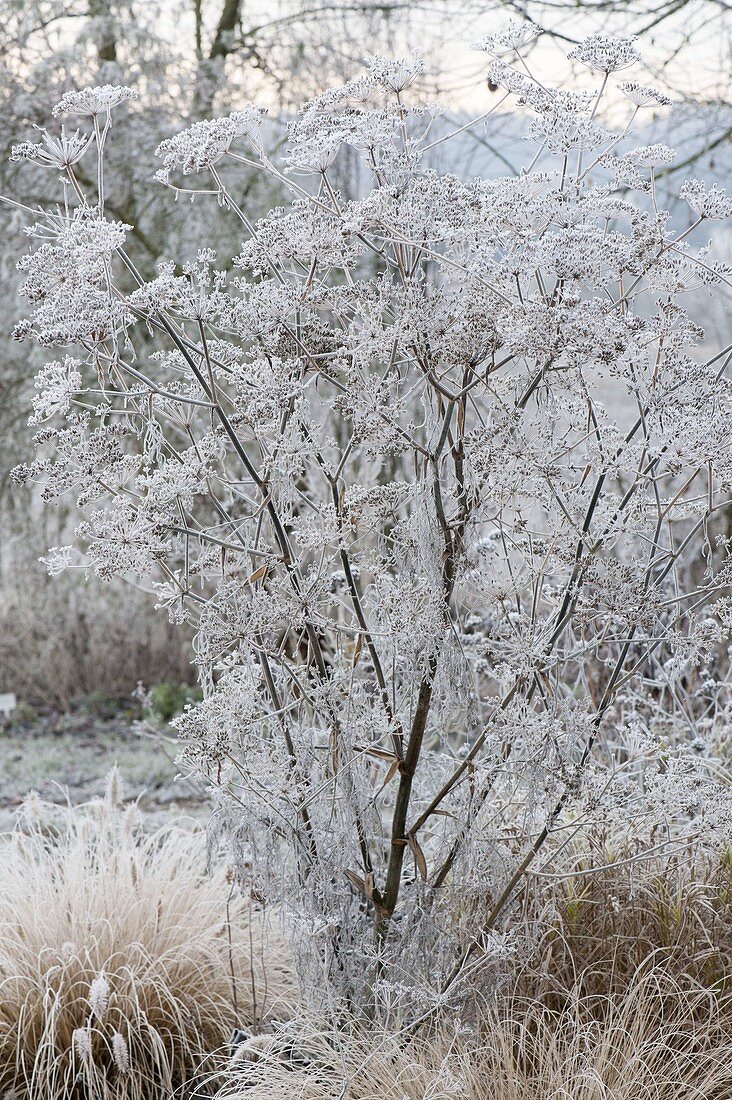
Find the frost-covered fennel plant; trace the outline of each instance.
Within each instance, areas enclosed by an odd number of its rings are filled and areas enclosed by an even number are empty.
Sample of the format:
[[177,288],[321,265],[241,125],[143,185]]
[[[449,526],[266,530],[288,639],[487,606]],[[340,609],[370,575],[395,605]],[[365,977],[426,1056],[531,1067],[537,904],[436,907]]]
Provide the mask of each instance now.
[[[521,882],[586,821],[636,821],[641,844],[728,827],[732,814],[706,760],[731,712],[726,680],[732,570],[723,520],[731,483],[729,349],[698,354],[703,335],[682,306],[688,291],[728,284],[727,274],[692,236],[731,211],[730,199],[694,180],[681,188],[695,218],[683,232],[657,207],[656,170],[674,155],[665,146],[634,148],[628,134],[645,107],[667,103],[655,90],[611,75],[638,59],[634,42],[590,38],[574,51],[598,79],[593,93],[554,91],[532,75],[523,51],[532,29],[513,24],[478,45],[491,55],[498,110],[517,104],[530,118],[529,166],[517,177],[465,180],[429,167],[466,129],[447,126],[436,107],[415,104],[419,61],[370,59],[364,75],[308,103],[290,126],[285,156],[270,159],[264,113],[255,107],[191,126],[161,145],[159,181],[181,196],[216,202],[243,239],[236,257],[217,257],[205,247],[185,267],[166,260],[147,281],[124,252],[128,228],[104,214],[104,152],[127,89],[107,87],[69,93],[53,113],[80,115],[88,132],[17,147],[14,154],[63,171],[63,203],[33,214],[30,252],[20,260],[29,309],[16,334],[65,351],[39,373],[34,413],[41,457],[17,476],[42,480],[47,499],[72,492],[89,512],[77,534],[96,573],[149,578],[162,608],[197,625],[196,657],[206,697],[179,720],[187,764],[209,777],[218,795],[214,837],[226,836],[241,886],[288,915],[307,994],[332,1005],[416,1021],[495,975],[511,945],[511,916]],[[290,200],[257,221],[237,199],[240,173],[265,172]],[[345,147],[359,158],[369,186],[350,196],[332,182]],[[598,108],[609,93],[625,105],[625,122],[613,133],[600,126]],[[97,192],[80,189],[74,163],[97,156]],[[48,555],[53,572],[76,562],[77,550],[62,546]]]

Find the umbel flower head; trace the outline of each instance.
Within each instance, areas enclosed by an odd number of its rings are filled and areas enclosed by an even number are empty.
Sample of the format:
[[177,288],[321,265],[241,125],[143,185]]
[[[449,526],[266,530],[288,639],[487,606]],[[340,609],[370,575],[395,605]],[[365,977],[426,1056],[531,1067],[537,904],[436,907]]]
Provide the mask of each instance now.
[[93,135],[82,133],[78,130],[68,135],[62,125],[60,136],[50,135],[46,129],[40,129],[42,139],[40,143],[25,142],[13,146],[10,159],[15,162],[26,160],[37,163],[41,166],[64,170],[78,162],[83,156],[93,139]]
[[655,106],[670,106],[673,102],[667,95],[650,86],[641,84],[634,81],[630,81],[618,85],[619,90],[634,104],[638,107]]
[[158,174],[158,178],[167,183],[171,171],[178,169],[185,175],[203,171],[216,165],[226,154],[235,138],[254,135],[258,132],[262,119],[266,113],[266,109],[250,105],[225,117],[196,122],[186,129],[160,143],[155,154],[163,160],[164,167]]
[[397,94],[409,88],[424,70],[424,62],[416,53],[410,58],[387,59],[374,55],[367,56],[365,59],[368,66],[370,75],[374,82],[386,90]]
[[540,28],[535,24],[527,20],[514,19],[508,21],[501,29],[478,40],[472,44],[471,48],[498,57],[518,50],[532,41],[541,33]]
[[613,38],[598,34],[593,34],[586,38],[574,49],[568,55],[569,59],[578,60],[589,67],[605,73],[615,72],[629,67],[641,61],[641,56],[636,47],[637,39],[633,36],[625,38]]
[[732,216],[732,197],[728,196],[725,190],[715,184],[708,188],[702,181],[695,179],[690,179],[683,184],[680,193],[691,208],[702,218],[713,220],[722,220]]
[[55,117],[65,114],[73,114],[79,116],[94,117],[102,115],[109,115],[111,111],[122,103],[137,97],[137,92],[128,87],[108,84],[101,86],[89,87],[79,90],[74,90],[66,92],[54,107],[52,112]]
[[63,361],[54,361],[47,364],[38,372],[35,381],[35,388],[40,392],[33,397],[34,413],[29,422],[32,426],[49,419],[55,415],[68,413],[72,397],[82,387],[81,361],[65,355]]

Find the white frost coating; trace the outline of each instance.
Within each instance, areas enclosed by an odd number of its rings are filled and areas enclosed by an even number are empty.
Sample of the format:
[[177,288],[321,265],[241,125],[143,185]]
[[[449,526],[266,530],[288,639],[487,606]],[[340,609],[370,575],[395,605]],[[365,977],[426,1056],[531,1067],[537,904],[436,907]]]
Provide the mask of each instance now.
[[[129,227],[105,215],[103,163],[93,205],[49,210],[30,231],[31,249],[20,261],[28,307],[16,336],[72,351],[39,372],[32,423],[41,424],[38,460],[15,475],[41,481],[48,501],[73,495],[88,513],[77,535],[98,574],[146,577],[174,621],[193,621],[204,699],[178,719],[187,765],[207,776],[221,796],[210,843],[225,835],[236,879],[289,914],[306,991],[314,1000],[414,1018],[454,1003],[476,982],[495,983],[521,947],[511,922],[513,889],[562,842],[564,826],[597,821],[650,835],[731,838],[732,806],[711,759],[732,718],[724,652],[731,626],[729,535],[722,522],[732,483],[728,357],[703,352],[705,334],[685,309],[686,291],[730,282],[708,245],[709,221],[730,214],[730,199],[696,180],[681,187],[695,224],[680,228],[658,204],[656,176],[674,157],[665,145],[632,147],[631,128],[640,108],[665,106],[665,96],[637,83],[621,84],[628,117],[612,132],[602,122],[607,76],[637,61],[636,43],[591,36],[572,55],[602,75],[593,94],[553,90],[535,78],[521,54],[535,29],[514,24],[479,44],[500,57],[489,75],[528,115],[531,142],[524,173],[469,181],[435,169],[434,150],[450,149],[450,125],[419,98],[420,59],[369,59],[366,74],[309,102],[290,125],[288,149],[270,156],[261,112],[254,108],[192,126],[160,145],[165,185],[217,203],[242,245],[235,255],[217,256],[205,239],[188,265],[166,260],[139,282],[127,255]],[[252,172],[268,176],[280,204],[259,220],[242,199]],[[97,115],[127,98],[116,89],[67,94],[65,106]],[[358,158],[370,186],[352,195],[336,187],[336,168],[345,157]],[[68,161],[85,152],[83,138],[49,153],[19,148],[18,159]],[[72,549],[61,546],[46,559],[53,573],[70,563]],[[623,423],[603,402],[610,386],[621,396]],[[100,143],[114,138],[108,115]]]

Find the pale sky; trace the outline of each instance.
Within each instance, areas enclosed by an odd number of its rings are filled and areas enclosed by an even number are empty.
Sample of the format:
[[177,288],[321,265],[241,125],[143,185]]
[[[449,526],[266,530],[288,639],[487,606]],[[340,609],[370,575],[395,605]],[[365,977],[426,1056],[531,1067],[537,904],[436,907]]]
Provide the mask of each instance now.
[[[556,7],[560,0],[527,0],[521,7],[534,21],[573,41],[562,42],[545,36],[532,46],[532,65],[551,83],[578,82],[565,57],[573,42],[597,30],[621,35],[645,30],[640,46],[647,63],[647,72],[636,66],[618,77],[662,85],[676,98],[699,96],[717,101],[730,99],[732,16],[724,0],[688,0],[682,10],[653,28],[651,18],[642,14],[649,6],[662,7],[660,0],[628,0],[628,4],[604,0],[584,0],[588,7],[603,5],[610,10],[581,13]],[[393,34],[382,32],[377,37],[366,32],[358,16],[344,12],[333,25],[331,16],[304,22],[306,36],[332,41],[335,60],[343,75],[356,75],[361,57],[372,52],[404,53],[418,48],[437,78],[441,100],[451,107],[477,114],[492,104],[484,77],[491,59],[470,50],[470,43],[499,28],[510,16],[512,10],[498,0],[414,0],[393,23]],[[152,2],[140,9],[151,16],[155,32],[178,52],[188,43],[193,53],[193,3],[184,4],[189,16],[181,18],[181,4],[163,0],[158,8]],[[271,24],[285,13],[304,13],[318,7],[318,0],[245,0],[243,7],[246,28]],[[204,0],[204,12],[212,22],[218,17],[223,0]],[[239,71],[250,91],[255,93],[258,78],[250,68]],[[54,37],[59,45],[79,28],[73,20]],[[313,94],[313,85],[327,79],[320,71],[308,73],[308,94]],[[300,31],[295,18],[283,32],[291,37]],[[583,71],[578,76],[593,88],[596,75]]]

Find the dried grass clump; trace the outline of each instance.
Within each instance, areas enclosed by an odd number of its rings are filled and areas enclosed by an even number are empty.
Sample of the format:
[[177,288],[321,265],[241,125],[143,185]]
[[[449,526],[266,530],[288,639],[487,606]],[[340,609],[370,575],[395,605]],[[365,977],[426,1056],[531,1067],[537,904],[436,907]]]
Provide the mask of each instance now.
[[60,828],[46,828],[38,817],[0,846],[0,1092],[24,1100],[169,1100],[223,1055],[233,1027],[286,1010],[293,993],[287,953],[278,939],[265,943],[263,919],[231,899],[223,873],[206,877],[204,837],[175,826],[144,836],[134,821],[135,808],[121,808],[114,778],[104,801],[69,813]]
[[668,854],[661,852],[646,854],[642,848],[596,836],[588,838],[564,867],[564,876],[531,881],[526,888],[522,917],[528,929],[538,930],[538,942],[515,986],[525,995],[540,999],[551,1008],[560,1006],[572,991],[602,999],[608,994],[624,992],[646,968],[660,968],[686,989],[699,987],[729,992],[732,975],[732,854],[705,849],[698,843],[691,843]]
[[708,992],[683,992],[662,973],[650,972],[621,996],[608,998],[602,1019],[595,1019],[596,1006],[577,998],[557,1014],[536,1002],[515,999],[485,1011],[480,1042],[470,1044],[446,1033],[409,1041],[398,1035],[364,1036],[353,1030],[323,1033],[316,1024],[299,1023],[289,1028],[287,1037],[274,1040],[268,1049],[258,1049],[255,1062],[241,1061],[230,1070],[229,1078],[217,1095],[219,1100],[456,1100],[624,1100],[728,1100],[732,1093],[732,1035],[730,1011]]

